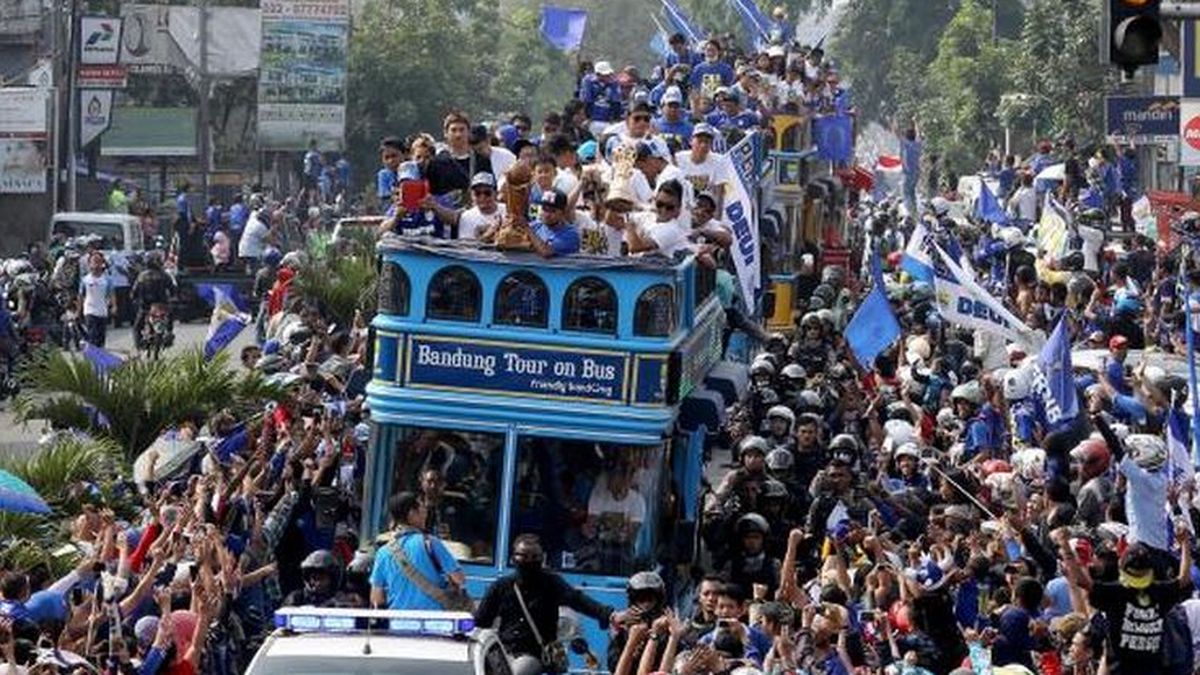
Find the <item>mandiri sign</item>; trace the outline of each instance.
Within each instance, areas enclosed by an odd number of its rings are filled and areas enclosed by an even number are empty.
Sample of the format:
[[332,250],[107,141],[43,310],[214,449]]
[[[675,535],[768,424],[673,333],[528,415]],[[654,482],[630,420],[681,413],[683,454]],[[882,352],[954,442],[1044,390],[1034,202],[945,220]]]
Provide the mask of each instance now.
[[1111,143],[1164,143],[1178,139],[1180,120],[1180,99],[1175,96],[1107,96],[1106,101],[1106,135]]

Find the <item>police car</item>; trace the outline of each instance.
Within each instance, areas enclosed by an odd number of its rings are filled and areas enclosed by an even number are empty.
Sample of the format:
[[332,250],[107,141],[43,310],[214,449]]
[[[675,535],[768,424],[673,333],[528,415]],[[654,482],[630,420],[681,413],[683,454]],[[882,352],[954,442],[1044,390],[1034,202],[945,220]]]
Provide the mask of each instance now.
[[510,675],[508,659],[494,631],[489,629],[476,629],[471,614],[458,612],[387,610],[364,610],[308,607],[293,607],[277,610],[274,621],[276,628],[266,640],[249,665],[246,675],[370,675],[383,674],[412,675],[433,673],[459,675]]

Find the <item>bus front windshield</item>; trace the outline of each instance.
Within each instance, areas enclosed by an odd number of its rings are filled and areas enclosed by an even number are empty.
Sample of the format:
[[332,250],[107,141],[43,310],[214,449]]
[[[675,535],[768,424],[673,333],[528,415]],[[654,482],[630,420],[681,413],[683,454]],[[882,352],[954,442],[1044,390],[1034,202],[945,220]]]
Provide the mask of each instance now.
[[524,436],[519,441],[516,493],[512,526],[513,536],[528,533],[539,535],[547,551],[547,563],[560,571],[626,576],[652,564],[657,542],[657,526],[670,499],[671,485],[665,446],[621,446]]
[[443,539],[452,554],[459,560],[487,564],[493,561],[498,509],[497,497],[503,463],[504,438],[502,434],[461,432],[430,428],[404,427],[395,448],[392,494],[404,491],[418,492],[425,502],[428,514],[427,530]]

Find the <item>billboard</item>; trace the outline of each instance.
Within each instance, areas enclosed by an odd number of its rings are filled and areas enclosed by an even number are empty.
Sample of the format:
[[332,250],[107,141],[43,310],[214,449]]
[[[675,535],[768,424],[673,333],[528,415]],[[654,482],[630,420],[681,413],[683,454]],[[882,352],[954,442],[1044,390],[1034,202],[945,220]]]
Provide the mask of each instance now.
[[47,141],[43,139],[15,138],[0,139],[0,194],[33,194],[44,193],[47,188]]
[[343,142],[345,123],[345,94],[349,25],[349,8],[347,0],[267,0],[261,6],[261,47],[258,100],[258,140],[260,148],[272,150],[298,150],[306,148],[310,140],[316,140],[323,149],[341,149]]
[[112,65],[117,63],[120,52],[122,19],[110,17],[85,16],[80,19],[80,30],[79,37],[80,57],[79,64]]
[[1174,96],[1107,96],[1106,101],[1106,134],[1110,143],[1163,143],[1175,140],[1179,132],[1179,98]]
[[48,130],[48,89],[25,87],[0,88],[0,138],[46,138]]
[[80,94],[80,146],[86,146],[96,139],[108,129],[111,123],[113,96],[113,90],[82,90]]

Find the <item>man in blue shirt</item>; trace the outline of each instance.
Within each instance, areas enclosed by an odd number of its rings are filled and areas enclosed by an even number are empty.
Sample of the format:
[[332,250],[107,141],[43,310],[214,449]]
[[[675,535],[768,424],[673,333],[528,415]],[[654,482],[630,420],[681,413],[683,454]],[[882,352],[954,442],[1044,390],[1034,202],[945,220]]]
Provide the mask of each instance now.
[[684,113],[682,92],[678,87],[670,86],[664,93],[661,102],[661,115],[654,120],[654,127],[658,133],[668,140],[674,139],[680,148],[689,147],[693,126]]
[[465,582],[465,576],[459,564],[440,539],[423,531],[427,518],[426,505],[416,493],[403,492],[390,499],[389,508],[394,523],[398,526],[393,542],[379,550],[370,577],[372,606],[378,608],[414,610],[432,610],[449,609],[446,596],[462,588]]
[[910,215],[915,214],[917,202],[916,192],[919,180],[923,142],[919,137],[919,133],[915,123],[905,131],[900,140],[900,150],[904,181],[904,201]]
[[740,98],[729,89],[723,87],[716,92],[715,99],[721,109],[708,115],[705,120],[710,125],[723,132],[730,129],[750,130],[761,125],[761,118],[758,113],[753,111],[743,110]]
[[310,201],[316,195],[317,183],[323,169],[323,164],[321,155],[317,148],[317,141],[314,139],[309,142],[308,149],[303,158],[303,181],[305,189],[310,193]]
[[614,69],[608,61],[598,61],[594,67],[594,72],[584,77],[580,87],[580,99],[585,105],[588,118],[591,122],[590,130],[594,134],[601,134],[604,128],[622,116],[622,111],[620,89],[614,77]]
[[205,238],[206,242],[211,243],[214,236],[221,229],[222,221],[222,208],[218,197],[211,197],[205,212]]
[[697,65],[703,60],[703,56],[691,50],[690,46],[686,37],[681,33],[675,33],[670,37],[669,42],[671,53],[666,56],[666,64],[667,68],[682,64],[689,66],[689,67]]
[[693,68],[691,76],[691,87],[702,96],[712,97],[718,88],[731,86],[735,78],[735,72],[729,64],[721,61],[721,45],[716,39],[706,42],[704,48],[704,61]]
[[1016,181],[1015,156],[1011,155],[1006,155],[1003,166],[997,175],[998,185],[998,192],[997,196],[1001,203],[1005,203],[1013,191]]
[[534,250],[542,257],[548,258],[579,253],[581,240],[578,228],[566,219],[567,196],[556,188],[542,193],[540,200],[540,218],[531,225],[532,234],[531,241]]
[[792,26],[787,19],[787,13],[785,7],[778,5],[773,10],[772,15],[772,19],[769,24],[768,31],[768,38],[772,45],[781,45],[790,43],[794,36],[794,31]]
[[387,137],[380,142],[380,153],[382,166],[377,173],[377,195],[380,211],[386,211],[392,205],[393,193],[398,182],[397,173],[405,154],[403,143],[398,137]]

